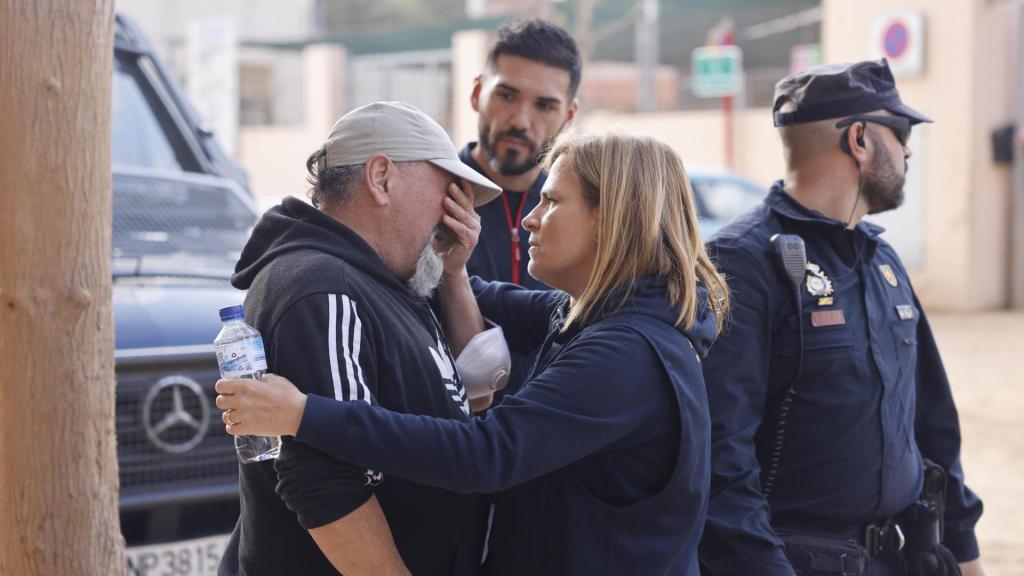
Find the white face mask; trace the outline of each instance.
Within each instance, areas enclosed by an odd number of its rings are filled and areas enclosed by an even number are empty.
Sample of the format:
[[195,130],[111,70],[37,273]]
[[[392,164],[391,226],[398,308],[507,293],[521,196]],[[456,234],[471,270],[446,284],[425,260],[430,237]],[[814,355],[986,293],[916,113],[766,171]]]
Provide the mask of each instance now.
[[501,327],[494,327],[477,334],[470,340],[456,360],[456,366],[469,399],[474,399],[487,396],[504,387],[507,382],[511,365],[510,353]]

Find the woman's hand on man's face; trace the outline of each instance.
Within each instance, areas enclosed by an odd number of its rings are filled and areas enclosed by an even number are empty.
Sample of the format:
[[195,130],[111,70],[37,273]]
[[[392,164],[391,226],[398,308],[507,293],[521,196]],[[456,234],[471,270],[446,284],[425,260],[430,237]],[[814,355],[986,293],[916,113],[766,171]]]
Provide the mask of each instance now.
[[471,185],[464,182],[462,187],[455,183],[448,184],[448,194],[443,201],[445,212],[442,216],[443,232],[435,242],[435,248],[444,258],[444,277],[453,277],[461,275],[478,241],[480,230],[480,218],[473,207],[473,191]]

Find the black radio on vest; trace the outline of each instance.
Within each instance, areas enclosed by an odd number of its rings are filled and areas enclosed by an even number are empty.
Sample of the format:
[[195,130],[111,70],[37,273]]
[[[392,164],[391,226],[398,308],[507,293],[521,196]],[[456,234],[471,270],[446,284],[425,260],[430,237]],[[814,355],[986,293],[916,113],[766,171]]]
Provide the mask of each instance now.
[[795,386],[801,375],[803,363],[804,341],[800,286],[805,278],[807,262],[805,243],[799,235],[789,234],[774,234],[769,241],[776,261],[784,275],[791,281],[793,289],[792,296],[797,313],[799,337],[799,358],[795,375],[781,403],[771,454],[770,462],[762,484],[762,491],[766,497],[771,493],[781,459],[786,421],[790,407],[795,396]]

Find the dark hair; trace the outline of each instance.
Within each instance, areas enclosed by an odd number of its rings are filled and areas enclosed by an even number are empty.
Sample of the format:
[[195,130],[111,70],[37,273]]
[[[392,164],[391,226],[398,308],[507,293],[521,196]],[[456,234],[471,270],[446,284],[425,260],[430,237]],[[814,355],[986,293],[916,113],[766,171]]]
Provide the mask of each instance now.
[[575,97],[580,82],[582,71],[582,61],[576,43],[568,32],[560,27],[540,19],[526,19],[515,21],[500,27],[497,32],[497,37],[488,54],[487,64],[490,69],[494,69],[499,56],[503,54],[513,55],[568,71],[570,78],[569,98]]
[[308,174],[307,181],[310,186],[308,194],[314,207],[320,208],[328,200],[338,205],[343,204],[349,196],[349,184],[361,176],[363,169],[363,164],[339,166],[327,168],[321,171],[319,167],[319,162],[325,151],[321,148],[308,157],[306,165]]

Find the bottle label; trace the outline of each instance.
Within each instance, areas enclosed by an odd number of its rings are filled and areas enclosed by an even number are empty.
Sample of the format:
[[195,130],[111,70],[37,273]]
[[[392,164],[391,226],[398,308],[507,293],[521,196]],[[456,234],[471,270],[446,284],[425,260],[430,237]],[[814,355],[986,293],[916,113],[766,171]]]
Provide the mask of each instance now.
[[266,371],[267,367],[263,342],[261,336],[256,336],[225,345],[217,350],[217,356],[222,378],[240,378],[258,371]]

